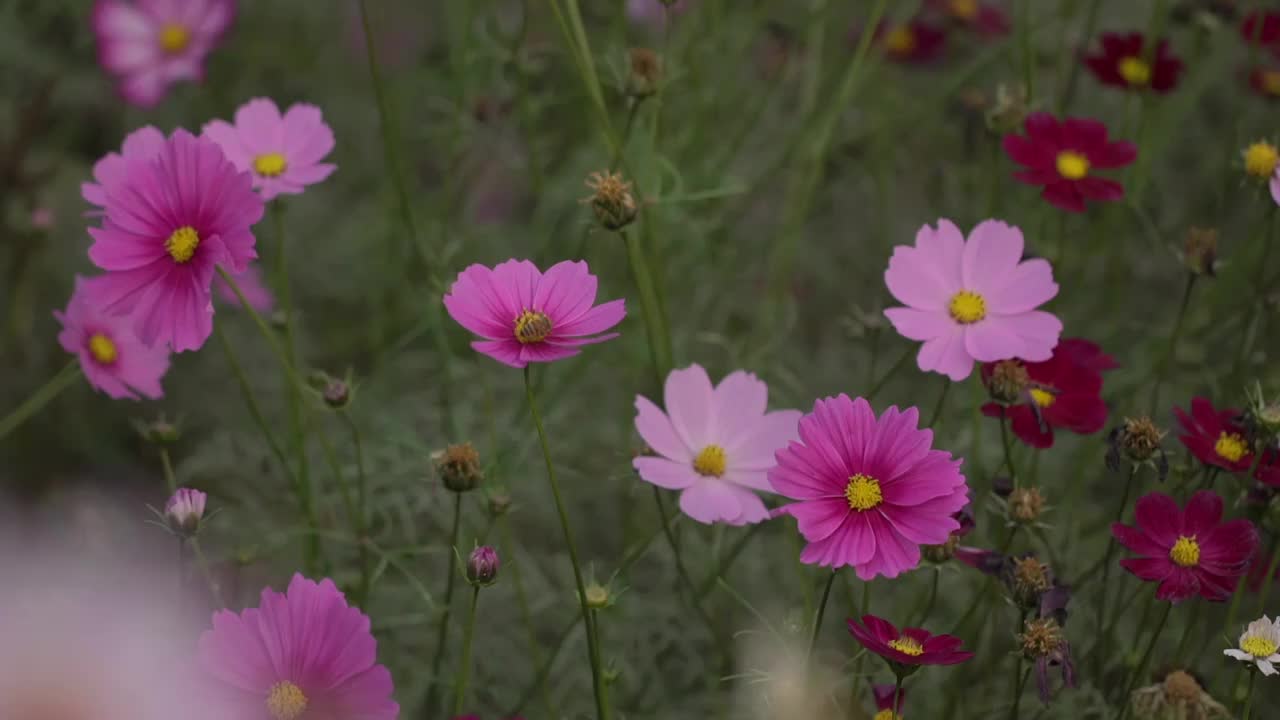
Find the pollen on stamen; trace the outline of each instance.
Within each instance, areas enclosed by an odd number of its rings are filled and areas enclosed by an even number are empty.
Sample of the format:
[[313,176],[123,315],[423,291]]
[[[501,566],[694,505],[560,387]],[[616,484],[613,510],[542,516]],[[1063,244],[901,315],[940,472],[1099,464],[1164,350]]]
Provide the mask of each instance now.
[[693,468],[702,476],[721,477],[727,469],[727,458],[725,450],[721,447],[713,444],[707,446],[701,450],[693,462]]
[[88,340],[88,350],[93,359],[100,364],[109,365],[115,363],[118,358],[118,349],[115,343],[107,336],[101,333],[94,333]]
[[883,494],[878,479],[860,473],[851,476],[845,490],[845,497],[851,509],[859,511],[865,511],[875,508],[883,502]]
[[1150,82],[1152,71],[1149,63],[1138,57],[1125,57],[1119,62],[1117,70],[1123,79],[1131,86],[1145,86]]
[[266,700],[266,706],[268,711],[275,720],[297,720],[306,710],[308,703],[308,699],[301,689],[295,684],[289,681],[281,681],[272,686]]
[[190,31],[183,25],[176,23],[171,23],[163,26],[159,35],[159,43],[162,50],[170,54],[176,54],[186,49],[190,42]]
[[550,319],[543,313],[529,310],[525,310],[516,320],[514,331],[515,338],[522,344],[528,344],[542,342],[550,335],[553,327]]
[[1030,394],[1036,405],[1042,408],[1046,408],[1052,405],[1056,401],[1056,396],[1050,391],[1039,388],[1031,388]]
[[1060,176],[1069,180],[1079,180],[1087,176],[1090,168],[1090,164],[1087,158],[1082,154],[1067,150],[1059,153],[1056,158],[1056,168]]
[[986,303],[982,295],[968,290],[961,290],[951,300],[949,306],[949,312],[953,320],[962,324],[971,324],[983,320],[986,315]]
[[1264,637],[1254,635],[1243,638],[1239,644],[1240,650],[1257,658],[1266,658],[1275,654],[1280,647],[1274,642]]
[[174,231],[164,243],[165,249],[176,263],[185,263],[191,260],[200,244],[200,237],[196,230],[188,225]]
[[902,653],[914,657],[922,655],[924,650],[921,644],[912,638],[904,636],[888,642],[888,645]]
[[1176,564],[1183,567],[1192,567],[1199,564],[1201,550],[1197,541],[1194,537],[1180,536],[1170,550],[1170,559]]
[[272,152],[259,155],[254,159],[254,170],[257,175],[271,178],[278,177],[286,171],[288,166],[287,160],[283,154],[276,152]]
[[1239,462],[1248,452],[1248,445],[1242,436],[1236,433],[1221,432],[1214,446],[1214,450],[1216,454],[1229,462]]

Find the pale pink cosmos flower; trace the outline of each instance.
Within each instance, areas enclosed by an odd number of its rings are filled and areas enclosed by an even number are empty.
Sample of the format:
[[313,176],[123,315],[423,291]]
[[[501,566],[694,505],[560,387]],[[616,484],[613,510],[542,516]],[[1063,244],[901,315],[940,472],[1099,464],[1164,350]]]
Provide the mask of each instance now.
[[161,100],[171,85],[180,81],[202,81],[206,57],[218,45],[233,19],[235,12],[235,0],[97,0],[92,11],[92,27],[98,43],[98,59],[103,68],[116,77],[121,94],[128,102],[145,107],[154,106]]
[[211,288],[216,266],[221,265],[231,274],[241,273],[256,256],[254,237],[250,229],[264,214],[263,199],[253,191],[250,175],[236,171],[214,142],[178,129],[152,158],[123,158],[122,174],[101,183],[105,211],[101,227],[88,228],[95,241],[88,251],[92,262],[108,272],[93,282],[94,298],[106,312],[132,315],[137,336],[146,344],[167,343],[176,351],[199,349],[212,331],[213,310]]
[[64,326],[57,339],[64,350],[77,356],[86,379],[91,386],[113,398],[138,400],[140,395],[152,399],[163,397],[161,381],[169,366],[169,349],[162,344],[148,346],[136,338],[130,318],[103,314],[89,298],[94,280],[85,281],[77,277],[75,291],[64,312],[54,312],[54,317]]
[[801,555],[801,562],[835,568],[853,566],[859,578],[867,581],[880,575],[892,578],[919,565],[921,545],[943,545],[960,526],[954,515],[968,503],[968,486],[959,469],[962,461],[944,451],[932,449],[933,432],[918,428],[918,411],[913,406],[904,412],[890,406],[878,419],[866,399],[841,395],[816,401],[813,412],[799,420],[799,440],[776,453],[777,465],[767,473],[770,484],[777,493],[798,500],[774,512],[794,516],[807,545]]
[[204,126],[203,135],[217,143],[238,170],[252,172],[255,187],[267,201],[283,194],[300,194],[308,186],[323,181],[336,169],[336,165],[320,162],[333,148],[335,143],[333,132],[325,122],[320,109],[313,105],[300,103],[292,105],[282,116],[276,104],[271,99],[255,98],[236,110],[234,125],[221,120],[214,120]]
[[1042,259],[1022,260],[1024,241],[1020,230],[998,220],[980,222],[966,238],[950,220],[940,219],[936,230],[925,224],[917,233],[915,246],[896,246],[884,278],[893,297],[908,307],[894,307],[884,312],[897,331],[908,339],[924,341],[916,359],[921,370],[938,372],[957,382],[970,375],[974,362],[988,362],[1016,358],[1031,362],[1048,361],[1064,327],[1055,315],[1035,309],[1058,294],[1049,262]]
[[682,491],[679,503],[683,512],[701,523],[754,524],[768,518],[768,512],[756,491],[772,492],[766,473],[775,466],[774,453],[796,438],[800,410],[766,411],[768,386],[753,374],[743,371],[732,372],[714,388],[705,370],[696,364],[684,369],[673,370],[666,379],[664,393],[665,413],[643,396],[636,396],[636,430],[659,457],[645,456],[635,458],[632,464],[642,479],[660,487]]
[[511,259],[491,268],[475,263],[460,273],[443,301],[451,317],[466,329],[486,339],[472,343],[472,348],[510,367],[525,368],[529,362],[551,362],[579,354],[581,345],[598,343],[617,337],[617,333],[600,334],[617,325],[625,316],[625,300],[619,299],[596,306],[597,278],[591,274],[585,261],[561,261],[542,274],[531,261]]
[[224,609],[213,614],[213,627],[199,638],[199,660],[208,676],[222,716],[242,720],[303,720],[310,718],[376,720],[395,720],[400,710],[392,699],[393,681],[386,667],[377,663],[376,646],[368,616],[348,605],[344,596],[328,578],[317,583],[295,573],[285,594],[264,588],[259,606],[237,613]]

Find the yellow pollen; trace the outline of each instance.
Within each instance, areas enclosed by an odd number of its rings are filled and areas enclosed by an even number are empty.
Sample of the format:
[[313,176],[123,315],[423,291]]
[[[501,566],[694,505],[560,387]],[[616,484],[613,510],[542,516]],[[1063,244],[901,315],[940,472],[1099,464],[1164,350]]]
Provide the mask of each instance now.
[[712,444],[703,448],[693,461],[693,468],[701,475],[718,477],[723,475],[726,470],[727,460],[725,451],[722,447]]
[[951,299],[949,306],[950,315],[957,322],[963,324],[971,324],[983,320],[986,315],[986,309],[985,300],[982,295],[966,290],[962,290]]
[[1240,434],[1230,433],[1224,431],[1220,435],[1214,446],[1214,450],[1217,455],[1230,462],[1237,462],[1248,453],[1248,445]]
[[878,712],[873,718],[873,720],[901,720],[902,716],[900,715],[895,716],[891,709],[885,709]]
[[922,645],[915,640],[909,637],[903,636],[889,642],[888,645],[902,653],[914,657],[922,655],[924,651]]
[[1139,57],[1125,57],[1119,61],[1117,69],[1122,78],[1131,86],[1145,86],[1150,82],[1152,70],[1149,64]]
[[1251,144],[1244,152],[1245,171],[1251,176],[1262,179],[1269,179],[1275,172],[1277,167],[1280,163],[1280,150],[1268,142],[1261,141]]
[[1254,635],[1256,636],[1246,636],[1241,640],[1239,645],[1241,650],[1257,658],[1266,658],[1275,654],[1280,647],[1274,642],[1266,638]]
[[185,263],[191,260],[200,244],[200,238],[196,230],[189,226],[183,226],[173,232],[165,242],[164,247],[174,261],[178,263]]
[[542,342],[551,334],[552,324],[549,318],[543,313],[529,310],[525,310],[516,320],[514,334],[517,340],[522,344],[528,344]]
[[1042,408],[1046,408],[1052,405],[1056,401],[1056,396],[1051,392],[1038,388],[1033,388],[1029,391],[1036,405]]
[[118,350],[116,344],[108,337],[101,333],[95,333],[89,338],[88,345],[88,350],[95,361],[104,365],[109,365],[114,363],[118,358]]
[[266,701],[266,706],[271,716],[277,720],[295,720],[301,716],[308,706],[308,699],[299,687],[290,681],[281,681],[272,686]]
[[164,25],[159,34],[159,43],[163,51],[170,54],[176,54],[186,49],[190,42],[190,32],[184,25],[174,23]]
[[967,20],[973,19],[978,14],[978,4],[977,0],[951,0],[949,7],[954,16]]
[[917,41],[914,32],[908,27],[902,25],[891,30],[887,35],[885,39],[886,46],[891,53],[898,55],[909,55],[917,47]]
[[1056,160],[1056,170],[1064,178],[1071,180],[1078,180],[1083,178],[1088,174],[1090,166],[1088,159],[1082,154],[1072,151],[1063,151],[1058,154]]
[[1265,70],[1259,75],[1260,84],[1264,92],[1270,95],[1280,95],[1280,71],[1274,70]]
[[883,496],[879,481],[872,477],[862,474],[856,474],[850,477],[844,493],[848,503],[853,510],[864,511],[873,509],[883,502]]
[[254,171],[260,176],[274,178],[284,173],[287,168],[287,161],[283,154],[275,152],[262,154],[256,157],[254,161]]
[[1170,558],[1178,565],[1184,567],[1192,567],[1199,564],[1200,556],[1200,546],[1194,537],[1180,536],[1170,551]]

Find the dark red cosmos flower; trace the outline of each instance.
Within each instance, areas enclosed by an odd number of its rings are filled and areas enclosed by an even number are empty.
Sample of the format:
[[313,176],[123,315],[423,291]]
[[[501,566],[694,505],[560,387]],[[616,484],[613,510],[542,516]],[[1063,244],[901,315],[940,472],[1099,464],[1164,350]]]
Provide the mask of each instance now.
[[1256,94],[1269,99],[1280,99],[1280,69],[1258,65],[1249,71],[1248,78],[1250,86]]
[[1085,56],[1082,60],[1100,82],[1106,85],[1139,92],[1148,88],[1158,93],[1166,93],[1174,88],[1184,67],[1183,63],[1170,52],[1167,41],[1162,39],[1158,43],[1153,54],[1146,48],[1144,37],[1141,33],[1104,33],[1101,37],[1101,49],[1098,53]]
[[1246,15],[1241,24],[1240,29],[1241,38],[1248,44],[1267,48],[1275,52],[1280,52],[1280,13],[1272,11],[1255,11]]
[[1109,142],[1106,126],[1093,119],[1069,118],[1061,122],[1048,113],[1032,113],[1025,121],[1026,136],[1011,134],[1005,136],[1003,146],[1010,158],[1027,169],[1013,174],[1016,179],[1030,185],[1043,186],[1042,198],[1055,206],[1070,212],[1083,212],[1086,200],[1113,201],[1124,197],[1124,188],[1120,183],[1090,174],[1093,170],[1119,168],[1131,164],[1137,156],[1137,147],[1126,141]]
[[1017,359],[983,364],[980,372],[984,383],[989,384],[997,365],[1013,363],[1024,368],[1030,385],[1021,395],[1026,401],[1007,406],[992,401],[982,406],[981,411],[986,416],[996,418],[1010,417],[1013,433],[1026,444],[1039,449],[1053,447],[1055,427],[1081,434],[1090,434],[1100,431],[1106,424],[1107,408],[1101,397],[1102,372],[1116,368],[1118,364],[1095,343],[1081,338],[1061,339],[1049,361],[1026,363]]
[[1242,425],[1236,421],[1241,412],[1233,407],[1217,411],[1206,397],[1193,397],[1189,414],[1182,409],[1175,407],[1174,412],[1182,431],[1178,439],[1195,457],[1203,463],[1232,472],[1246,472],[1253,464],[1253,456]]
[[949,635],[933,635],[922,628],[904,628],[900,631],[889,622],[873,615],[867,614],[862,617],[861,623],[851,618],[847,620],[848,631],[868,650],[877,654],[888,661],[895,674],[903,676],[924,665],[952,665],[967,661],[973,657],[973,653],[961,650],[962,639]]
[[980,2],[976,0],[928,0],[927,7],[939,13],[957,25],[970,30],[982,37],[994,37],[1007,34],[1012,27],[1006,12],[995,4]]
[[877,27],[875,33],[875,40],[889,60],[906,64],[918,64],[930,62],[941,56],[945,48],[945,31],[933,25],[917,18],[906,23],[894,24],[882,21]]
[[902,711],[905,701],[906,689],[898,689],[895,684],[872,684],[871,689],[876,707],[878,712],[873,720],[899,720],[904,716]]
[[1220,524],[1224,507],[1221,497],[1208,489],[1193,494],[1184,512],[1170,496],[1159,492],[1146,494],[1136,504],[1136,528],[1114,522],[1111,527],[1113,536],[1124,546],[1140,557],[1122,559],[1121,565],[1142,580],[1160,582],[1156,598],[1176,602],[1198,595],[1213,601],[1223,601],[1233,594],[1237,581],[1246,571],[1259,543],[1257,531],[1249,520],[1239,519]]

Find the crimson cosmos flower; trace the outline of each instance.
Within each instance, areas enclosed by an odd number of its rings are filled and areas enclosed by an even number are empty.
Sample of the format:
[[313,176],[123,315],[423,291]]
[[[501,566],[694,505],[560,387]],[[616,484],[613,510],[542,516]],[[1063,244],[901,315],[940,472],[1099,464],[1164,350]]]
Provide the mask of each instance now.
[[1137,158],[1137,146],[1126,141],[1109,141],[1106,127],[1101,122],[1082,118],[1070,118],[1060,121],[1047,113],[1032,113],[1025,121],[1026,136],[1012,134],[1006,135],[1003,142],[1006,154],[1026,169],[1013,175],[1016,179],[1026,184],[1043,186],[1042,197],[1051,204],[1069,212],[1084,212],[1086,200],[1113,201],[1124,197],[1124,188],[1120,183],[1090,174],[1094,169],[1112,169],[1127,166]]
[[1162,94],[1167,93],[1174,88],[1184,67],[1183,63],[1169,51],[1168,42],[1162,39],[1158,42],[1153,53],[1147,48],[1144,37],[1140,32],[1122,33],[1104,33],[1101,37],[1101,49],[1098,53],[1085,56],[1082,61],[1099,81],[1105,85],[1136,91],[1149,89]]
[[896,674],[904,677],[924,665],[952,665],[964,662],[972,658],[974,654],[960,649],[962,642],[960,638],[949,635],[934,635],[921,628],[904,628],[900,631],[888,621],[869,614],[862,616],[861,623],[851,618],[847,620],[848,631],[868,650],[879,655],[887,661]]
[[1221,523],[1223,502],[1220,496],[1209,490],[1201,490],[1192,496],[1183,511],[1169,495],[1157,492],[1147,494],[1138,500],[1135,510],[1136,527],[1112,523],[1112,535],[1124,546],[1139,556],[1122,560],[1120,564],[1140,579],[1160,583],[1156,595],[1157,599],[1177,602],[1199,595],[1212,601],[1223,601],[1232,595],[1238,580],[1246,571],[1259,543],[1257,531],[1249,520],[1239,519]]
[[1246,15],[1241,24],[1240,31],[1242,39],[1248,44],[1254,44],[1268,49],[1280,56],[1280,13],[1272,11],[1255,11]]
[[[1091,434],[1102,429],[1106,424],[1107,408],[1101,397],[1102,371],[1115,369],[1119,365],[1094,342],[1078,338],[1060,340],[1049,360],[1036,363],[1025,363],[1015,359],[1000,362],[1020,364],[1024,367],[1031,384],[1024,395],[1026,402],[1008,406],[993,402],[982,405],[981,412],[986,416],[996,418],[1009,417],[1014,434],[1027,445],[1042,449],[1053,447],[1055,427],[1081,434]],[[981,372],[984,383],[988,383],[998,362],[982,365]]]
[[905,689],[900,689],[894,684],[872,684],[871,689],[877,713],[872,720],[882,720],[886,718],[890,720],[897,720],[902,717],[906,693]]
[[1248,471],[1253,463],[1253,454],[1245,437],[1243,428],[1235,419],[1240,416],[1240,411],[1233,408],[1217,410],[1206,397],[1194,397],[1191,402],[1191,414],[1175,406],[1174,412],[1182,431],[1178,439],[1196,458],[1205,464],[1235,473]]
[[995,4],[980,2],[976,0],[928,0],[926,6],[945,16],[949,21],[960,27],[967,29],[984,38],[989,38],[1004,35],[1010,31],[1011,24],[1005,11]]
[[881,46],[886,57],[891,61],[907,64],[918,64],[930,62],[941,56],[945,48],[946,32],[932,24],[918,19],[914,19],[901,24],[882,22],[877,26],[875,33],[875,41]]

